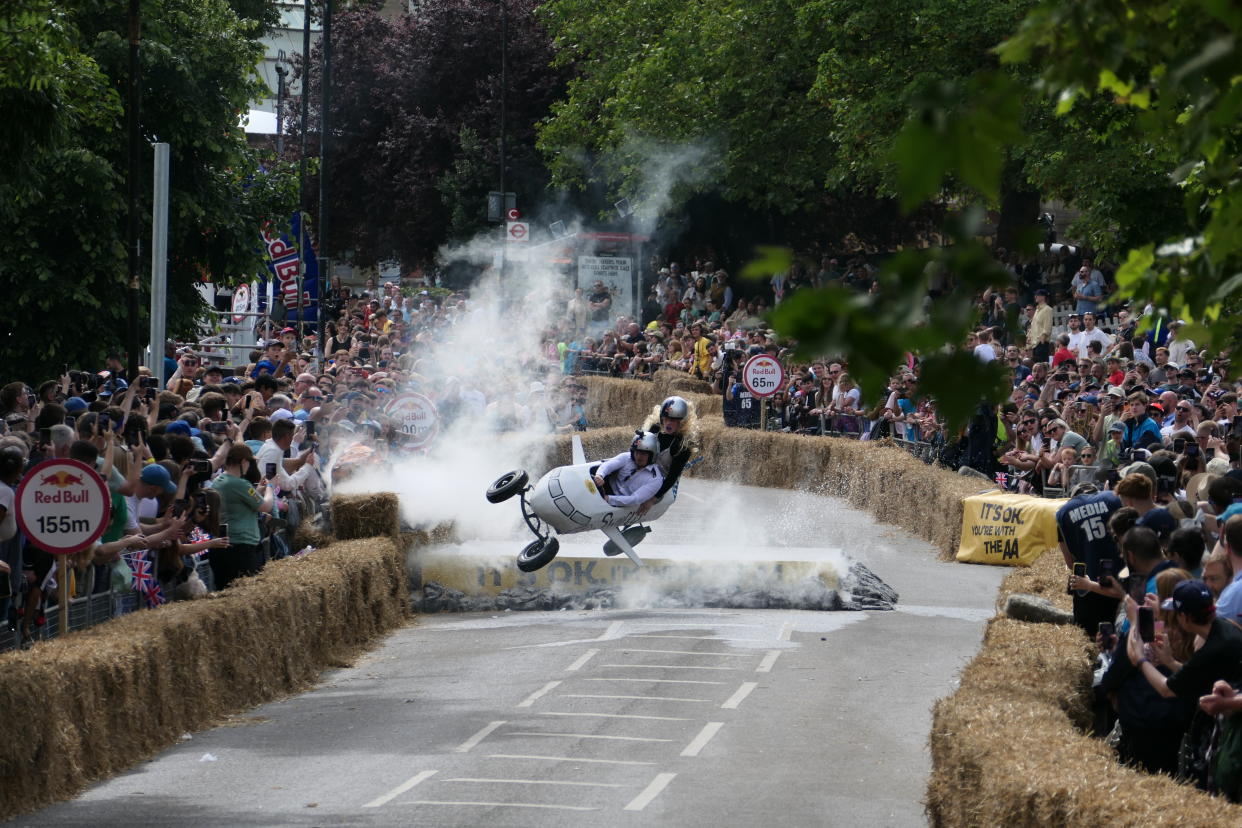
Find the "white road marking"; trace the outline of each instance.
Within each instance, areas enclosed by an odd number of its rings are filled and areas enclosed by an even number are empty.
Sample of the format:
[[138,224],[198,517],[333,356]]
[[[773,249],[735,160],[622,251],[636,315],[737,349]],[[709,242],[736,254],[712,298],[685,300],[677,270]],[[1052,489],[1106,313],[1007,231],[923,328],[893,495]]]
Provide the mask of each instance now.
[[495,754],[490,754],[486,758],[509,759],[536,760],[573,762],[638,766],[646,766],[656,764],[653,762],[622,760],[594,759],[578,757],[535,755]]
[[677,773],[659,773],[643,791],[623,808],[628,811],[641,811],[661,793],[675,777]]
[[662,679],[610,677],[612,678],[587,678],[582,680],[586,681],[607,682],[623,682],[656,683],[692,684],[705,685],[722,685],[726,682],[703,680],[680,680]]
[[735,637],[679,635],[663,634],[632,634],[625,637],[628,638],[674,639],[691,640],[705,640],[725,642],[768,642],[772,639],[766,638],[757,638]]
[[794,626],[793,621],[788,621],[783,624],[778,635],[778,640],[790,641]]
[[734,671],[738,668],[718,666],[676,665],[644,664],[630,664],[611,663],[601,665],[602,667],[625,668],[643,668],[666,669],[697,670]]
[[700,752],[723,726],[723,722],[707,722],[699,733],[681,753],[680,755],[684,757],[694,757],[698,756]]
[[416,800],[406,804],[415,805],[466,806],[521,808],[580,811],[595,811],[601,809],[596,807],[527,803],[480,801],[448,801],[426,800]]
[[679,495],[690,500],[694,502],[701,503],[706,503],[707,501],[703,498],[699,496],[684,491],[679,493]]
[[476,746],[495,730],[504,725],[507,721],[492,721],[471,737],[455,749],[455,752],[462,753],[469,752],[472,748]]
[[437,770],[423,770],[387,793],[369,802],[362,806],[364,808],[378,808],[409,790],[437,773]]
[[645,742],[671,742],[673,739],[659,738],[639,737],[604,735],[551,732],[530,732],[516,731],[505,734],[511,736],[559,737],[571,738]]
[[712,701],[708,699],[686,698],[660,697],[629,695],[583,694],[560,694],[560,697],[571,698],[588,698],[630,700],[658,701],[681,702],[700,702],[704,703]]
[[680,717],[658,716],[647,715],[629,714],[590,713],[586,712],[541,712],[537,715],[552,716],[575,717],[610,718],[642,720],[669,721],[691,721],[691,719]]
[[600,650],[596,648],[590,649],[576,660],[568,667],[567,666],[566,671],[577,671],[587,663],[592,658],[600,652]]
[[726,702],[721,705],[721,709],[737,709],[741,703],[757,686],[757,682],[743,682],[739,688]]
[[723,657],[735,657],[748,658],[753,657],[753,653],[731,653],[723,652],[693,651],[650,649],[625,648],[620,652],[627,653],[651,653],[674,654],[705,655]]
[[771,671],[777,659],[781,655],[781,650],[769,650],[755,672],[767,673]]
[[596,640],[601,641],[613,640],[622,637],[619,633],[624,623],[621,621],[613,621],[608,627],[603,634],[599,636]]
[[551,785],[606,788],[622,788],[630,786],[617,783],[601,783],[551,780],[535,780],[492,778],[467,778],[459,777],[455,778],[442,779],[441,782],[493,783],[506,784]]
[[556,680],[547,683],[544,687],[534,692],[516,706],[520,708],[530,707],[540,698],[561,684],[561,681]]
[[756,623],[724,623],[708,621],[696,623],[692,622],[639,621],[630,621],[630,625],[641,626],[656,626],[664,628],[689,628],[700,629],[704,627],[728,627],[751,628],[762,628],[769,625]]

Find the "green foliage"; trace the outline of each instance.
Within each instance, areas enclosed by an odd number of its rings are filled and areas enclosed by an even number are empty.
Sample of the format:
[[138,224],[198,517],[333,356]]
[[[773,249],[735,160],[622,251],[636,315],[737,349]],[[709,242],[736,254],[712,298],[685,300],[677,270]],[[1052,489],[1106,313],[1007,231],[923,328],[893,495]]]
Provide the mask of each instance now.
[[1162,231],[1154,227],[1144,246],[1138,238],[1117,280],[1127,296],[1152,303],[1171,314],[1203,320],[1212,342],[1218,345],[1236,338],[1236,318],[1222,309],[1235,304],[1242,287],[1242,179],[1242,157],[1238,153],[1242,107],[1242,55],[1237,40],[1242,31],[1242,8],[1219,0],[1119,4],[1098,0],[1072,4],[1044,3],[1030,13],[1017,33],[1000,47],[999,53],[1008,64],[1029,63],[1040,70],[1039,87],[1066,117],[1103,99],[1117,120],[1129,120],[1150,150],[1157,169],[1179,187],[1184,220]]
[[[26,59],[0,62],[0,94],[6,116],[0,124],[0,148],[19,148],[0,157],[0,289],[8,303],[11,323],[0,337],[0,364],[30,380],[57,374],[64,363],[87,367],[98,364],[105,350],[123,346],[126,329],[126,136],[123,98],[128,71],[126,5],[100,0],[83,0],[67,11],[54,11],[49,4],[21,0],[0,14],[0,42],[25,44]],[[248,277],[260,265],[257,231],[265,220],[286,221],[293,207],[292,179],[277,166],[262,173],[257,155],[247,147],[237,119],[258,90],[252,69],[262,53],[258,22],[239,20],[226,0],[147,0],[143,4],[142,83],[142,132],[144,140],[170,143],[169,332],[189,336],[202,302],[193,285],[206,274],[225,282]],[[144,148],[140,170],[142,248],[149,248],[152,153]],[[142,262],[143,309],[150,303],[145,293],[149,262]],[[40,25],[15,26],[12,21],[32,19]]]

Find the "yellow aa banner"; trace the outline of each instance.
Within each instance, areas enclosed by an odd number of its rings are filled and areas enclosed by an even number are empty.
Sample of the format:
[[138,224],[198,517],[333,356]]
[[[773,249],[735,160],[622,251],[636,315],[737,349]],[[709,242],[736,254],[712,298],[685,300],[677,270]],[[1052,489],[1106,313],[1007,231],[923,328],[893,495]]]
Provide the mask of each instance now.
[[1045,551],[1058,545],[1055,513],[1066,501],[1062,499],[1046,499],[1025,495],[995,492],[964,498],[961,539],[956,559],[960,562],[1016,566],[1029,566]]

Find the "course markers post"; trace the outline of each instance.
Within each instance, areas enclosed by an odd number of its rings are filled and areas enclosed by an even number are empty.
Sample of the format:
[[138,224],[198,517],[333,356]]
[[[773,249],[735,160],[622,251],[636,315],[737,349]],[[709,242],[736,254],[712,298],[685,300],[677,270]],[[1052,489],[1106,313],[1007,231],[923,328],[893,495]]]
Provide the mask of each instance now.
[[105,481],[90,467],[78,461],[69,459],[51,459],[38,464],[26,476],[18,487],[15,498],[16,516],[19,527],[33,545],[58,557],[59,630],[61,635],[69,634],[68,556],[91,546],[102,536],[107,525],[111,506],[111,498]]
[[743,385],[752,395],[760,399],[760,430],[766,431],[767,399],[777,393],[784,384],[785,376],[783,367],[776,358],[761,353],[752,357],[745,363],[742,373]]
[[406,444],[409,449],[419,450],[428,448],[438,434],[439,423],[437,407],[427,396],[413,392],[408,392],[399,395],[387,405],[385,412],[396,428],[408,438]]

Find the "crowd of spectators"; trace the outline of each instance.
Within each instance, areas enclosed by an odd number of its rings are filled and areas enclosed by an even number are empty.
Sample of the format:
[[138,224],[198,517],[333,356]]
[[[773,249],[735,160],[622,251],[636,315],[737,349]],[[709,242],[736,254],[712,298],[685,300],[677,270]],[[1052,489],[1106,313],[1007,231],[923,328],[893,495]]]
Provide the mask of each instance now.
[[195,598],[260,570],[267,561],[298,553],[292,542],[299,524],[319,521],[329,483],[417,452],[415,435],[388,405],[403,393],[422,393],[436,408],[441,424],[468,417],[496,433],[524,429],[550,433],[585,428],[585,387],[533,356],[528,379],[445,376],[428,356],[451,339],[471,313],[468,297],[441,290],[403,295],[391,285],[355,294],[337,283],[325,305],[324,339],[291,328],[275,329],[240,361],[211,361],[204,355],[220,353],[218,344],[168,343],[163,363],[129,378],[120,354],[109,354],[104,364],[38,382],[11,381],[0,389],[0,631],[12,629],[23,644],[39,638],[46,623],[46,608],[57,601],[53,557],[29,544],[15,522],[14,492],[31,469],[46,458],[71,458],[96,468],[108,484],[112,505],[107,529],[98,543],[71,558],[70,595],[129,594],[122,608]]

